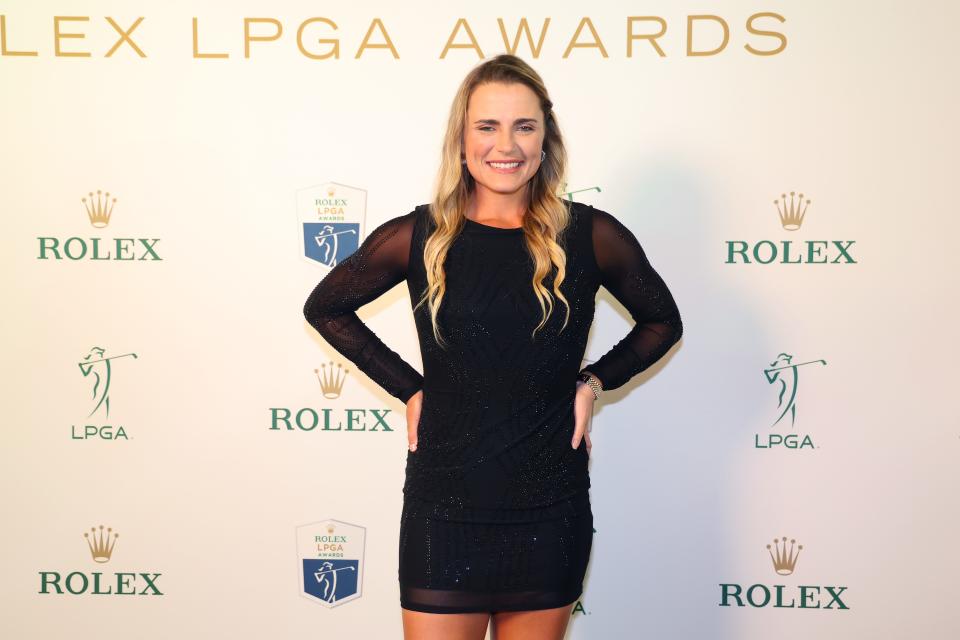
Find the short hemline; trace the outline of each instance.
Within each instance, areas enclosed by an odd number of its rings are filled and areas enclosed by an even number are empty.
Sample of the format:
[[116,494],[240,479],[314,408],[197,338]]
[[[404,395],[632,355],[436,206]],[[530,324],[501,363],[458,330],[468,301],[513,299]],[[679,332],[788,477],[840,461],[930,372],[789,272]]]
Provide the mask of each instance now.
[[575,595],[561,598],[559,604],[535,605],[522,605],[508,606],[492,609],[488,607],[477,606],[473,607],[460,607],[452,606],[448,607],[413,604],[401,598],[400,603],[401,608],[416,612],[442,614],[471,613],[488,613],[492,614],[502,612],[527,611],[543,610],[564,607],[574,604],[581,597],[583,592],[582,587]]

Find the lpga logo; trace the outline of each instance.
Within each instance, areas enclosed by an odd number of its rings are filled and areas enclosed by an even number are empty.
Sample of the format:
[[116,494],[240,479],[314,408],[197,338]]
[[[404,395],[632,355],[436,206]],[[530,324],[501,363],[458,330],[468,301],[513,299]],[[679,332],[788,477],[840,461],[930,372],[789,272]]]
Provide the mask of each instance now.
[[301,594],[328,607],[333,607],[360,597],[361,593],[365,534],[365,528],[334,520],[328,520],[297,527],[298,558],[300,569],[300,584]]
[[[769,366],[763,370],[766,382],[776,388],[779,414],[771,427],[776,425],[789,414],[791,432],[795,427],[800,367],[809,367],[813,365],[827,366],[826,360],[818,359],[795,363],[793,354],[781,352]],[[791,433],[786,434],[768,433],[765,443],[759,434],[755,434],[755,448],[766,449],[783,446],[789,449],[817,449],[810,435]]]
[[[88,419],[96,413],[102,413],[104,419],[109,418],[110,404],[110,391],[113,374],[112,362],[124,358],[138,359],[137,354],[133,352],[108,356],[105,349],[95,345],[88,352],[77,364],[82,375],[89,383],[91,387],[90,395],[93,407],[87,417]],[[85,424],[71,426],[71,440],[84,440],[94,438],[109,440],[129,439],[123,426],[112,424]]]

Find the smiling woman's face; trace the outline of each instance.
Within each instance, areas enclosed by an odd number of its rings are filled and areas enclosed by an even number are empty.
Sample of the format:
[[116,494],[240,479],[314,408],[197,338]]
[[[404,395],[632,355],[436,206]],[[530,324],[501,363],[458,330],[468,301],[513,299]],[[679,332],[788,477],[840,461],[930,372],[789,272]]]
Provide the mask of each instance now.
[[[486,83],[476,87],[470,96],[464,132],[464,145],[467,167],[477,184],[477,188],[504,194],[515,193],[525,188],[540,166],[545,130],[544,116],[535,93],[523,83]],[[506,162],[508,166],[494,166],[501,161]]]

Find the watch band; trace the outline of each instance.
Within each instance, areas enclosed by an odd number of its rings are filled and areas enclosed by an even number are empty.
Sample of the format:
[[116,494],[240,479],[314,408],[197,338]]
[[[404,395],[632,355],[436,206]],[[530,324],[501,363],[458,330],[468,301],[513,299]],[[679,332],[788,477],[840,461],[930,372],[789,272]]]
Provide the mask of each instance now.
[[587,372],[581,371],[578,375],[578,380],[581,380],[589,386],[595,395],[595,399],[599,398],[600,393],[603,389],[602,385],[596,377]]

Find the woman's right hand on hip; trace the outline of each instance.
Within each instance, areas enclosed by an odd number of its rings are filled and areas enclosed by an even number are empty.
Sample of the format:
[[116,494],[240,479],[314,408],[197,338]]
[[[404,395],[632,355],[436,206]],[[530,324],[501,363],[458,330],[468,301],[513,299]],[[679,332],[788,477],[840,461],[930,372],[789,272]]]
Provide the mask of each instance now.
[[422,389],[409,398],[406,404],[407,433],[408,439],[408,448],[411,452],[416,451],[417,445],[417,431],[421,411],[423,395]]

